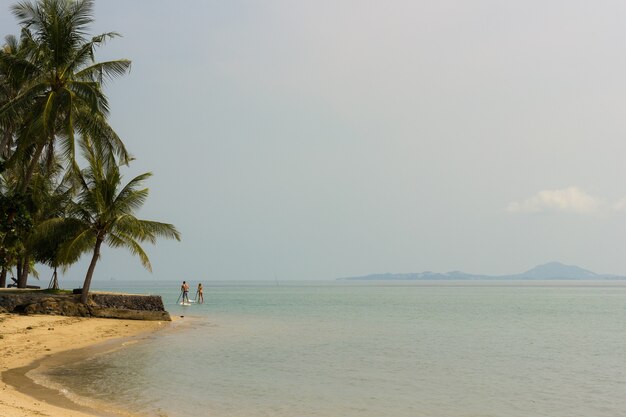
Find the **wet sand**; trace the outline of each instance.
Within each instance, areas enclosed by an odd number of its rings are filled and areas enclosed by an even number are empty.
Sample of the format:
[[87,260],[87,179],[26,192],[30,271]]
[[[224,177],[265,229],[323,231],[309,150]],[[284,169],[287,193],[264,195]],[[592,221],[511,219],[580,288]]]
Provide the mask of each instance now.
[[59,364],[81,359],[87,356],[118,348],[127,342],[132,342],[169,326],[170,322],[83,318],[39,315],[27,316],[0,314],[0,416],[8,417],[55,416],[71,417],[104,416],[120,415],[119,410],[107,409],[100,406],[96,409],[73,402],[59,391],[37,384],[29,377],[42,365]]

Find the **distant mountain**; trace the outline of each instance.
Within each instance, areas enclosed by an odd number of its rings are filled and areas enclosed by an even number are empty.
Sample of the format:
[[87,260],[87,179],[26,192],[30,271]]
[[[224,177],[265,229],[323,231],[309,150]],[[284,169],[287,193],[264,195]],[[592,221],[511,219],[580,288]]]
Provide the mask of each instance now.
[[573,265],[567,265],[557,262],[549,262],[535,267],[525,272],[517,274],[496,276],[471,274],[465,273],[461,271],[454,271],[443,273],[433,272],[429,271],[417,273],[403,273],[397,274],[387,273],[353,277],[340,278],[340,280],[560,280],[603,280],[626,279],[626,276],[599,274],[593,272]]
[[552,262],[537,266],[523,273],[511,276],[516,279],[595,279],[605,279],[613,276],[601,275],[579,267],[571,265],[567,265],[557,262]]

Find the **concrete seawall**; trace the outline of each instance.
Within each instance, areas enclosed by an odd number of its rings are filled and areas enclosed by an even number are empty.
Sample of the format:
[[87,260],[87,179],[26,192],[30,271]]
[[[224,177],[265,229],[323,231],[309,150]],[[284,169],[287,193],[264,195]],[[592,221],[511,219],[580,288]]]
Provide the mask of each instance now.
[[0,312],[27,314],[43,314],[68,316],[150,320],[171,321],[170,315],[164,308],[161,296],[147,295],[113,294],[95,292],[90,294],[88,304],[80,304],[80,295],[68,294],[55,294],[34,290],[0,290]]

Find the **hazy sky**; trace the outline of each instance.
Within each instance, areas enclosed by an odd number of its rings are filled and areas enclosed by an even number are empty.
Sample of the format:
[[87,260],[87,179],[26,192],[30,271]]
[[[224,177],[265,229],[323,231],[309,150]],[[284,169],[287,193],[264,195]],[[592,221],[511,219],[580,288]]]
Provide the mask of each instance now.
[[[107,86],[112,108],[111,122],[137,159],[125,173],[126,177],[151,170],[150,198],[140,216],[174,223],[184,235],[181,243],[163,241],[155,247],[146,246],[154,267],[153,275],[143,271],[138,261],[125,252],[106,250],[96,270],[96,280],[121,279],[324,279],[381,272],[450,271],[497,274],[519,272],[555,259],[601,272],[626,274],[626,2],[620,1],[508,1],[504,0],[372,1],[355,0],[275,1],[146,1],[98,0],[94,33],[117,31],[125,36],[104,46],[97,59],[126,58],[134,61],[131,74]],[[18,32],[7,1],[1,0],[0,26],[2,35]],[[65,276],[82,279],[87,264],[84,260]]]

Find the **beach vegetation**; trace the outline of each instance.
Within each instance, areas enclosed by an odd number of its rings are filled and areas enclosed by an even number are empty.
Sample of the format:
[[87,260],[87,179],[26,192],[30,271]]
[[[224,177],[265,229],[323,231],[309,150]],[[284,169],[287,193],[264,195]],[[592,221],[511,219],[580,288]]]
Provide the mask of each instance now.
[[[89,134],[93,140],[100,141],[116,154],[122,163],[128,163],[129,156],[122,141],[108,123],[109,104],[102,88],[105,81],[123,75],[129,70],[131,63],[128,59],[95,62],[95,50],[108,40],[120,36],[114,32],[105,33],[91,37],[87,36],[89,26],[93,23],[94,2],[90,0],[41,0],[36,2],[21,2],[14,5],[12,11],[22,29],[20,47],[14,52],[15,40],[10,50],[0,52],[0,60],[11,80],[18,79],[18,86],[0,108],[0,125],[17,135],[13,152],[7,161],[8,165],[21,163],[27,167],[19,189],[24,192],[37,169],[50,167],[55,157],[55,151],[59,148],[59,154],[70,164],[75,164],[76,135]],[[20,126],[14,126],[16,120],[22,122]]]
[[151,174],[145,173],[124,184],[119,169],[133,160],[123,142],[108,121],[110,107],[104,88],[107,82],[128,73],[132,62],[127,59],[96,61],[96,52],[107,42],[121,35],[113,31],[91,36],[89,30],[94,21],[94,0],[25,0],[15,4],[10,8],[20,27],[19,35],[7,35],[0,47],[0,287],[6,287],[7,275],[11,275],[19,288],[25,288],[29,275],[35,274],[35,264],[43,264],[52,268],[55,289],[57,268],[68,269],[88,251],[92,256],[85,278],[82,296],[85,303],[102,244],[129,249],[147,269],[152,269],[148,257],[140,244],[147,241],[153,243],[160,237],[180,239],[180,235],[172,224],[137,219],[133,214],[146,200],[149,190],[142,185]]
[[25,237],[31,232],[33,225],[28,195],[14,192],[12,185],[14,182],[12,177],[5,172],[0,177],[0,241],[3,245],[0,245],[0,287],[5,287],[8,273],[14,269],[18,269],[18,277],[22,270]]
[[106,151],[101,142],[92,142],[85,136],[80,143],[84,158],[87,162],[87,168],[75,172],[78,189],[78,195],[76,201],[70,204],[69,215],[65,222],[74,232],[72,238],[62,247],[62,258],[70,262],[85,251],[91,251],[92,255],[91,261],[85,277],[81,299],[86,304],[95,267],[100,255],[101,245],[105,243],[114,248],[125,248],[138,257],[145,269],[152,270],[148,256],[139,243],[148,242],[155,244],[158,237],[172,238],[180,241],[180,234],[173,225],[155,221],[138,219],[134,214],[146,201],[149,191],[143,184],[152,174],[145,173],[135,177],[123,186],[119,167],[112,155]]
[[28,254],[38,263],[44,264],[53,269],[52,288],[58,288],[57,267],[69,267],[69,263],[63,261],[60,256],[60,249],[70,236],[67,230],[62,227],[50,227],[50,223],[66,217],[69,206],[74,196],[74,182],[71,176],[63,171],[59,163],[53,164],[47,175],[36,175],[30,186],[33,203],[33,218],[34,226],[30,237],[27,241]]

